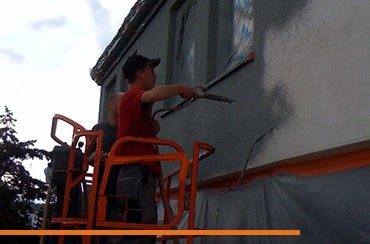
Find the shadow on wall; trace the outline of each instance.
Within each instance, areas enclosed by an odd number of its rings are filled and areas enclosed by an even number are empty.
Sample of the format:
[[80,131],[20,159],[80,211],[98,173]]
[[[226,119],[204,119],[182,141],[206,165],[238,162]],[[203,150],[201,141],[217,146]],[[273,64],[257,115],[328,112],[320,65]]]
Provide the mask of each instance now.
[[[262,94],[260,94],[264,99],[263,106],[259,106],[260,110],[259,113],[264,117],[260,118],[265,121],[266,127],[273,127],[275,130],[284,127],[290,119],[294,118],[294,105],[292,100],[289,95],[289,86],[288,88],[285,81],[276,80],[273,88],[268,90],[263,87],[264,81],[264,72],[266,72],[266,65],[263,54],[265,50],[266,36],[268,30],[272,28],[283,31],[290,20],[304,11],[309,0],[276,0],[272,1],[268,0],[261,0],[257,1],[254,1],[255,15],[255,34],[254,47],[257,51],[255,60],[257,69],[253,71],[256,72],[256,81],[261,89]],[[259,147],[260,149],[268,141],[264,140]]]
[[254,49],[257,50],[255,62],[256,68],[254,71],[256,74],[256,81],[261,87],[262,94],[260,96],[265,98],[266,103],[263,103],[262,110],[263,114],[266,114],[266,119],[271,127],[278,128],[284,126],[287,122],[294,114],[294,107],[290,98],[289,100],[289,93],[288,88],[284,82],[277,80],[275,86],[268,91],[262,87],[264,82],[263,81],[265,69],[265,61],[263,56],[266,40],[265,40],[267,31],[271,28],[279,29],[283,30],[290,19],[299,14],[299,12],[304,10],[308,0],[276,0],[272,1],[268,0],[260,0],[258,1],[254,1],[255,15],[255,30]]
[[264,74],[266,66],[263,54],[264,53],[266,40],[265,40],[267,31],[271,28],[279,29],[283,30],[290,19],[299,14],[299,12],[304,10],[308,0],[276,0],[272,1],[268,0],[261,0],[257,1],[254,1],[255,15],[255,30],[254,49],[257,50],[255,62],[255,68],[256,82],[261,89],[262,94],[259,95],[265,101],[262,101],[263,106],[260,106],[260,113],[263,114],[268,125],[277,129],[283,127],[294,114],[294,106],[291,99],[289,97],[289,90],[285,82],[277,80],[273,88],[268,90],[264,89],[263,85]]

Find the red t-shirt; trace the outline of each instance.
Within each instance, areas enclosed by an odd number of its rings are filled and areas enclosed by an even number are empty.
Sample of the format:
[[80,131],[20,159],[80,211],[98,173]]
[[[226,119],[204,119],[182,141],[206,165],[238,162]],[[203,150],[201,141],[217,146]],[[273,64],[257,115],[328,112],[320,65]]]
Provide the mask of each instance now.
[[[149,138],[153,138],[154,133],[152,127],[152,108],[153,104],[141,104],[141,96],[144,92],[144,89],[134,88],[128,91],[122,98],[119,109],[117,139],[125,136],[129,136]],[[122,145],[119,149],[118,153],[121,155],[135,155],[158,154],[158,150],[151,144],[137,143],[133,142],[129,142]],[[161,170],[160,162],[142,162],[142,164],[147,166],[152,170],[154,174],[158,175]]]

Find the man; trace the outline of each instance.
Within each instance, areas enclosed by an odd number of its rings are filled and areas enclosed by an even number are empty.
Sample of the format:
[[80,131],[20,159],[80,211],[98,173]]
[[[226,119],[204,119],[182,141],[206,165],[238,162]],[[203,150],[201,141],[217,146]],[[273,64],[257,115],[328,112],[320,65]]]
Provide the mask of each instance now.
[[[141,55],[135,54],[129,57],[123,67],[124,76],[128,79],[129,86],[129,90],[122,98],[119,110],[117,139],[125,136],[129,136],[149,138],[155,138],[159,128],[157,124],[152,121],[152,109],[154,102],[160,101],[178,95],[185,99],[198,97],[195,88],[182,84],[155,86],[157,75],[153,69],[160,64],[160,59],[150,59]],[[137,209],[136,213],[141,213],[127,216],[129,222],[138,222],[155,224],[157,221],[157,212],[155,200],[155,177],[159,176],[161,172],[161,167],[160,162],[139,162],[139,163],[122,166],[119,172],[116,191],[117,195],[128,196],[131,204],[130,209],[135,208]],[[134,155],[157,154],[157,148],[150,144],[134,143],[125,143],[119,150],[120,155]],[[155,236],[149,241],[149,243],[155,243]],[[120,204],[124,205],[123,199]],[[139,242],[144,244],[144,241]]]
[[[108,115],[108,119],[93,126],[92,130],[103,130],[102,151],[101,162],[101,166],[99,172],[98,185],[100,185],[104,170],[104,162],[109,153],[112,146],[116,141],[118,120],[118,109],[122,98],[125,93],[121,92],[115,92],[109,96],[107,101]],[[112,170],[107,187],[108,192],[114,193],[115,188],[115,182],[117,175],[116,170]],[[89,158],[90,164],[92,165],[94,164],[95,150],[95,146],[92,153]]]
[[[117,133],[118,117],[118,110],[121,100],[121,99],[125,93],[123,92],[115,92],[108,97],[107,103],[108,115],[108,119],[93,126],[92,130],[103,130],[103,136],[102,149],[103,153],[102,157],[106,158],[112,146],[116,140]],[[92,155],[95,154],[94,152]]]
[[[102,148],[102,152],[100,161],[100,165],[98,179],[98,192],[99,190],[105,167],[105,160],[109,153],[111,148],[116,141],[118,120],[118,109],[122,98],[125,93],[123,92],[115,92],[108,97],[107,103],[108,115],[108,119],[97,124],[93,126],[92,130],[103,130]],[[105,193],[107,195],[115,195],[115,186],[118,173],[116,166],[113,166],[110,173]],[[108,198],[107,209],[108,220],[114,219],[114,215],[116,215],[116,204],[115,199]],[[114,238],[110,237],[102,236],[100,237],[96,237],[100,240],[98,242],[102,244],[107,243],[114,242]],[[92,151],[91,155],[89,157],[89,161],[91,165],[95,165],[94,164],[96,145],[94,145]]]

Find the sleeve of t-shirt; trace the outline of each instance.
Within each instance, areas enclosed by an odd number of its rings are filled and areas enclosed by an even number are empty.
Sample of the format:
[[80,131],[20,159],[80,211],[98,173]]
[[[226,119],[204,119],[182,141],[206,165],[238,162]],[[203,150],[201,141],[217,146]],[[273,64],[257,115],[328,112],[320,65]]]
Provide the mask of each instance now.
[[145,91],[140,89],[136,89],[129,95],[131,95],[130,100],[133,104],[132,108],[136,109],[130,114],[132,115],[139,115],[142,111],[141,97],[142,95]]

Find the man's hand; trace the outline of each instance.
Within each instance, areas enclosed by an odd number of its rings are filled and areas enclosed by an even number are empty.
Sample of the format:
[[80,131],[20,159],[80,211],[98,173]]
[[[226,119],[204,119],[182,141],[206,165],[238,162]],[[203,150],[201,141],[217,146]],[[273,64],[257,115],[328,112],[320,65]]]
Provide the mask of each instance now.
[[[96,152],[94,152],[91,154],[90,155],[88,159],[90,165],[94,166],[95,160],[95,158]],[[103,151],[102,150],[100,160],[103,164],[104,163],[106,158],[108,157],[108,153],[106,153]]]
[[89,164],[93,166],[94,165],[95,157],[95,152],[94,152],[92,153],[91,153],[88,159],[89,163]]
[[198,97],[198,92],[197,94],[196,88],[185,85],[183,85],[181,90],[182,90],[180,94],[179,94],[183,99],[196,98]]

